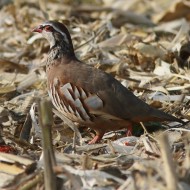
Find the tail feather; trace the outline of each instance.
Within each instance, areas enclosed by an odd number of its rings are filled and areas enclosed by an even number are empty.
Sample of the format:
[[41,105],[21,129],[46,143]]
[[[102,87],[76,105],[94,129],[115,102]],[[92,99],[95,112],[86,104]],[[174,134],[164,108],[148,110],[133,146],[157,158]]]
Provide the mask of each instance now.
[[154,118],[158,118],[159,121],[175,121],[183,124],[187,123],[182,120],[178,118],[177,118],[174,116],[159,110],[155,109],[153,110],[152,111],[151,116],[156,117]]

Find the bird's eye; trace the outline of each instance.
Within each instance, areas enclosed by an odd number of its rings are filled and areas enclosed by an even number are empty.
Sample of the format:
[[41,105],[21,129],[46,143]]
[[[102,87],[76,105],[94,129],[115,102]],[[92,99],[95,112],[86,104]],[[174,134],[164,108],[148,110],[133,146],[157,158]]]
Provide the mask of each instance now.
[[48,25],[44,27],[44,30],[48,32],[52,32],[53,31],[53,27],[52,27]]

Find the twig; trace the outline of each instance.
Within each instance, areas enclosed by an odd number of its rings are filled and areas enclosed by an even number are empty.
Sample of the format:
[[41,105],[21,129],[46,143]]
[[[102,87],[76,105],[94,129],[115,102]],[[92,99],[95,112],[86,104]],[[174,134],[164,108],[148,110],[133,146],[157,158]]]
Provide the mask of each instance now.
[[110,148],[111,154],[116,155],[116,152],[110,140],[108,140],[108,147]]
[[84,46],[93,40],[100,34],[102,34],[100,33],[104,30],[102,29],[105,29],[106,25],[104,25],[96,32],[95,33],[91,38],[84,43],[75,48],[75,50],[77,50]]
[[160,137],[159,142],[160,146],[161,154],[163,161],[163,167],[165,171],[165,177],[167,188],[169,190],[178,190],[178,181],[175,169],[175,166],[172,157],[170,149],[167,135],[163,133]]
[[181,128],[170,128],[164,131],[164,133],[165,133],[169,131],[175,131],[186,132],[190,132],[190,130],[189,129]]
[[74,132],[75,133],[74,138],[78,137],[78,139],[74,139],[73,142],[73,147],[74,149],[76,140],[78,140],[81,146],[83,143],[82,137],[79,131],[77,126],[70,120],[62,114],[56,110],[54,109],[53,108],[53,112],[67,124]]
[[141,125],[143,129],[145,134],[148,134],[148,132],[145,127],[143,123],[141,121],[140,124]]
[[35,189],[38,183],[39,183],[43,181],[43,176],[42,172],[38,172],[40,173],[33,173],[35,174],[31,176],[33,177],[29,177],[29,178],[26,182],[25,180],[22,184],[21,183],[17,189],[18,190],[24,190]]
[[32,120],[30,114],[28,113],[26,117],[26,119],[23,125],[23,127],[21,131],[19,139],[20,138],[22,140],[26,140],[28,143],[30,136],[30,134],[32,126]]
[[51,128],[53,124],[53,120],[52,109],[50,101],[46,99],[42,100],[41,100],[38,105],[39,109],[39,117],[40,115],[39,121],[42,131],[42,145],[43,149],[44,169],[44,173],[45,189],[48,190],[56,190],[56,176],[53,171],[53,168],[56,164],[55,157],[53,149],[52,140]]
[[145,135],[149,137],[156,142],[158,141],[153,137],[153,136],[149,134],[146,128],[143,123],[144,122],[140,122],[140,124],[142,127],[144,131]]

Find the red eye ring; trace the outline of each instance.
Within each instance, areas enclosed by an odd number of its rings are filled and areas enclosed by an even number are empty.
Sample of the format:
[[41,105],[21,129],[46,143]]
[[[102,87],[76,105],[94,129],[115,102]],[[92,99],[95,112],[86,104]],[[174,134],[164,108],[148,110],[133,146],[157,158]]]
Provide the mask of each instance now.
[[53,27],[52,27],[48,25],[44,27],[44,30],[48,32],[52,32],[53,31]]

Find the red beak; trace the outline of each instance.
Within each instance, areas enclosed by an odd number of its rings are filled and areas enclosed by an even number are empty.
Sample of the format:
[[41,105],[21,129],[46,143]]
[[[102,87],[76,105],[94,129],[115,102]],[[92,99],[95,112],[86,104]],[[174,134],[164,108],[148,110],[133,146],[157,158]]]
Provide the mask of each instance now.
[[32,32],[36,32],[41,33],[42,32],[42,28],[40,26],[38,27],[33,29]]

